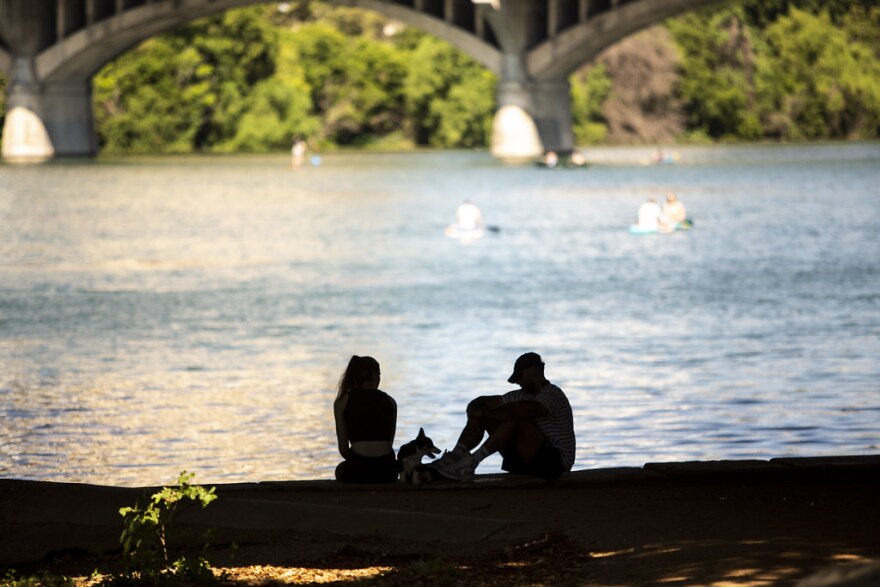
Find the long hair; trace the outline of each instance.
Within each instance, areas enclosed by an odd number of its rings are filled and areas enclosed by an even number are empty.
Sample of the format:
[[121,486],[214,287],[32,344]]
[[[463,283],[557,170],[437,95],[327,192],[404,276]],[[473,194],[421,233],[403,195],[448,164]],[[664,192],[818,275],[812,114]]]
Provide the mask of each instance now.
[[373,378],[374,375],[379,372],[380,366],[377,360],[368,356],[361,356],[353,355],[350,360],[339,381],[337,399],[348,393],[353,389],[357,389],[365,382]]

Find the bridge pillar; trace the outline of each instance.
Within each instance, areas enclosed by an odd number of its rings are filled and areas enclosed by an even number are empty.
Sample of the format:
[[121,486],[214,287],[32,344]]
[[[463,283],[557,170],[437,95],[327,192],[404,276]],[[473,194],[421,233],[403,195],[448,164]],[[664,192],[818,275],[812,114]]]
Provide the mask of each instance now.
[[97,154],[97,141],[94,128],[91,79],[74,81],[45,83],[42,88],[42,99],[44,107],[44,120],[56,154],[60,156],[93,156]]
[[14,61],[13,74],[8,86],[7,112],[3,127],[2,157],[9,160],[41,160],[57,156],[91,156],[97,154],[97,144],[94,132],[91,98],[91,86],[89,81],[39,83],[33,72],[33,59],[16,57]]
[[37,82],[32,58],[14,57],[13,62],[12,74],[7,87],[7,111],[3,128],[2,156],[6,159],[16,160],[27,159],[37,160],[51,158],[55,153],[43,119],[44,110],[40,87]]
[[47,15],[55,15],[56,3],[52,0],[0,0],[0,38],[12,60],[7,82],[7,113],[4,121],[1,153],[5,160],[38,160],[50,158],[56,155],[95,155],[97,148],[93,125],[90,80],[56,82],[40,79],[35,64],[37,54],[52,43],[55,37],[54,20]]
[[518,160],[533,159],[542,155],[544,149],[538,129],[532,114],[535,109],[530,84],[521,67],[521,58],[517,55],[503,55],[501,78],[497,91],[497,110],[493,120],[491,151],[494,157],[507,160]]
[[542,81],[534,83],[532,88],[534,108],[533,114],[545,151],[552,151],[562,155],[569,155],[574,149],[573,125],[570,84],[567,79],[557,81]]
[[504,159],[524,159],[537,157],[548,151],[563,155],[570,154],[574,149],[573,125],[570,86],[568,80],[531,82],[524,79],[514,80],[503,78],[499,84],[497,99],[498,107],[493,122],[492,155]]
[[533,159],[548,151],[567,154],[574,149],[570,90],[567,79],[549,80],[540,77],[541,71],[529,71],[528,58],[530,49],[542,40],[546,30],[537,24],[542,21],[542,4],[527,0],[505,0],[485,14],[499,43],[502,55],[500,78],[497,93],[497,111],[493,122],[492,155],[502,159]]

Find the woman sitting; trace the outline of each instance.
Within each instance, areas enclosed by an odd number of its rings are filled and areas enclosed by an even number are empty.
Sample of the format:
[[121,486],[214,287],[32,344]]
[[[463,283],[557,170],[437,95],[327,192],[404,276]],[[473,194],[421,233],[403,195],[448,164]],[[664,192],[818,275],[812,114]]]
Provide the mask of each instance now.
[[335,476],[338,481],[353,483],[394,483],[398,477],[398,466],[392,446],[396,430],[397,404],[389,395],[378,389],[380,381],[380,365],[374,358],[354,355],[351,359],[340,380],[338,394],[334,403],[334,412],[339,451],[345,460],[336,467]]

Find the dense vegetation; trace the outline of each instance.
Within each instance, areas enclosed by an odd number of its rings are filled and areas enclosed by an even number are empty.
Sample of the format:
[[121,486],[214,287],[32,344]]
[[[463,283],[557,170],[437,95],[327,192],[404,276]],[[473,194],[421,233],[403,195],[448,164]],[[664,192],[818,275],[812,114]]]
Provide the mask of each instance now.
[[[317,1],[243,8],[198,21],[149,40],[103,68],[94,78],[95,117],[100,144],[105,152],[267,151],[290,148],[292,136],[308,137],[314,146],[344,146],[398,149],[421,145],[444,148],[485,146],[490,140],[496,78],[473,60],[443,41],[362,10],[330,7]],[[707,140],[758,140],[874,139],[880,136],[880,11],[874,0],[743,0],[670,19],[657,33],[623,43],[571,76],[575,134],[580,145],[604,141]],[[623,50],[642,59],[642,71],[624,72],[634,60],[620,58]],[[652,134],[650,124],[638,125],[643,118],[664,131]],[[653,55],[666,55],[657,64],[648,60]],[[649,84],[646,71],[660,81]]]
[[875,2],[847,2],[840,0],[805,0],[801,2],[751,0],[722,10],[687,15],[668,24],[683,54],[680,92],[688,115],[690,132],[712,138],[757,139],[768,137],[790,140],[877,138],[880,128],[880,9]]
[[100,142],[105,150],[129,152],[210,150],[217,151],[264,151],[289,148],[293,136],[302,136],[324,146],[365,146],[399,148],[421,143],[438,147],[467,147],[487,144],[494,104],[494,77],[469,58],[446,43],[410,28],[396,30],[377,14],[349,8],[332,8],[314,3],[307,12],[281,12],[276,5],[240,9],[189,24],[177,31],[151,39],[107,66],[96,76],[94,84],[95,111]]

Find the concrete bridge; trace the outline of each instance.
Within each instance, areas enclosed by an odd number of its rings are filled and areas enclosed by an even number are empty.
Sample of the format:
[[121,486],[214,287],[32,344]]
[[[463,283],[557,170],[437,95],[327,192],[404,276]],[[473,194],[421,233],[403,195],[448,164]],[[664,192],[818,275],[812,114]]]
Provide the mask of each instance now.
[[[459,47],[498,76],[497,107],[493,128],[492,153],[501,158],[530,158],[550,149],[564,154],[574,149],[568,76],[604,49],[637,30],[699,6],[717,3],[722,0],[327,0],[333,4],[366,8],[426,31]],[[197,18],[259,2],[263,0],[0,0],[0,69],[8,80],[7,113],[3,131],[2,157],[9,159],[47,158],[54,156],[91,156],[97,153],[92,110],[91,77],[106,63],[146,39]]]

